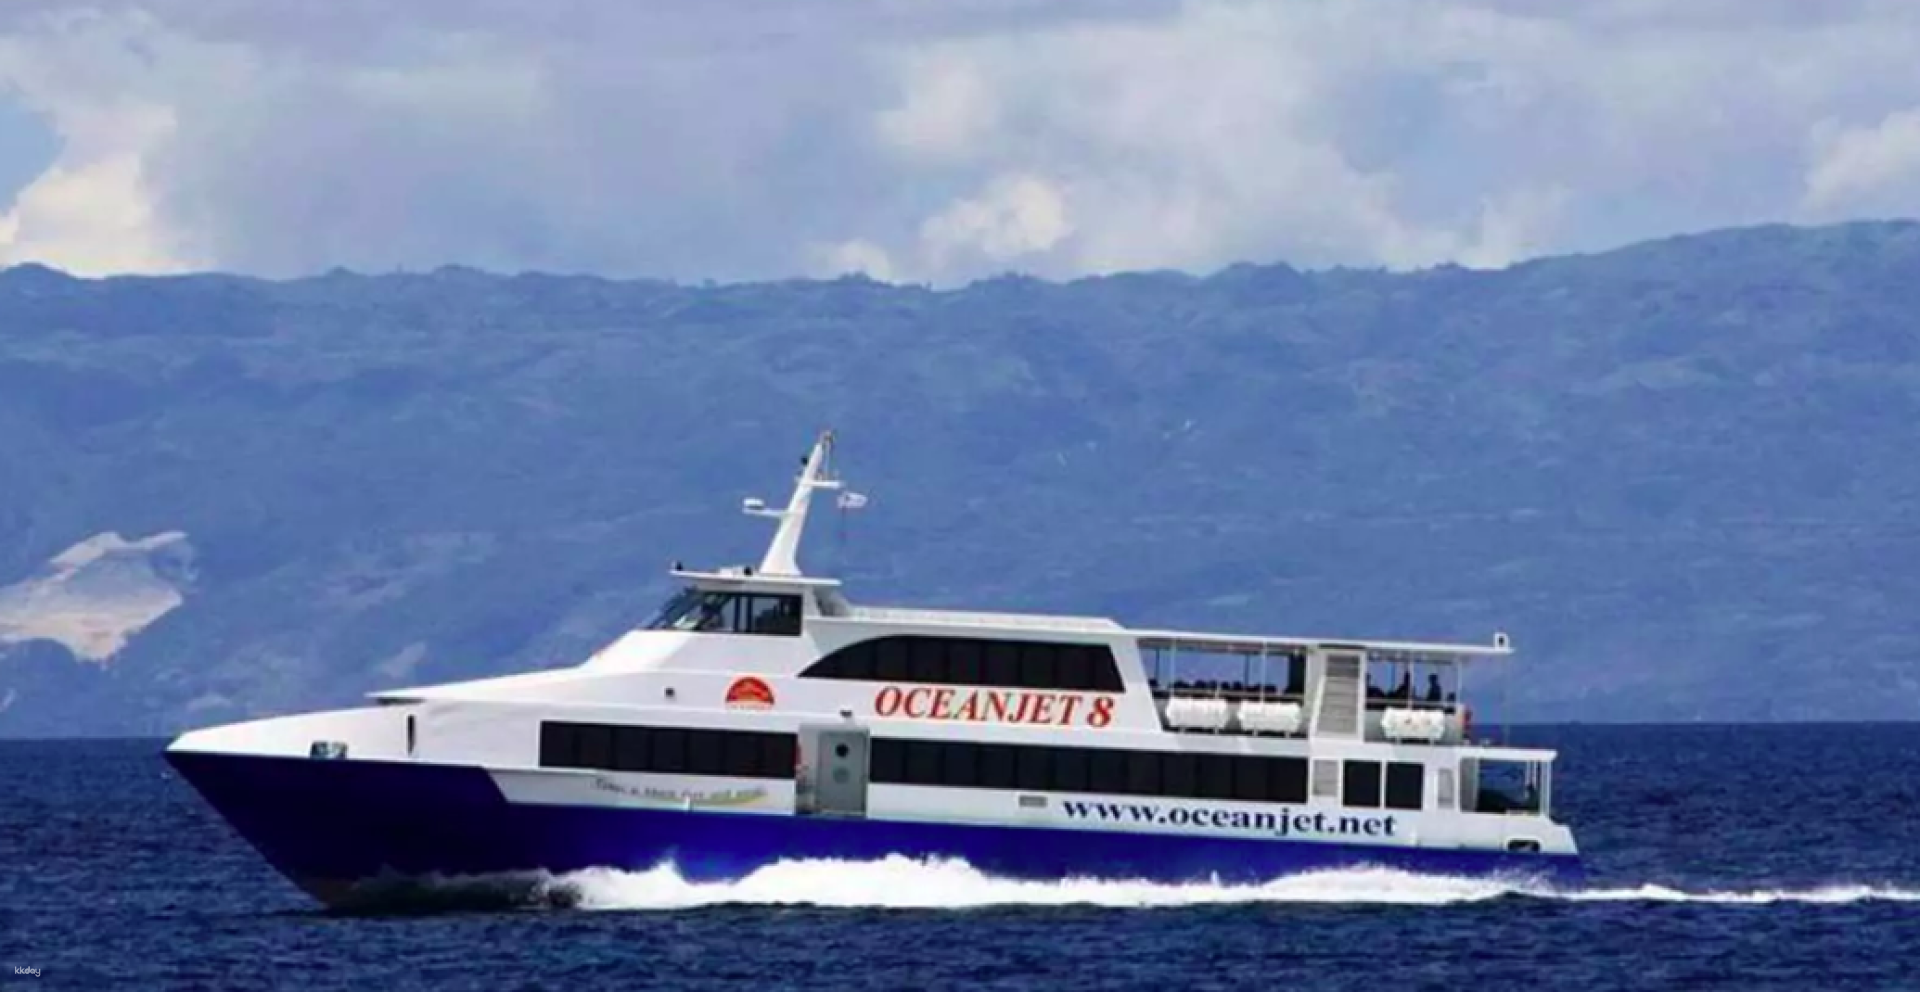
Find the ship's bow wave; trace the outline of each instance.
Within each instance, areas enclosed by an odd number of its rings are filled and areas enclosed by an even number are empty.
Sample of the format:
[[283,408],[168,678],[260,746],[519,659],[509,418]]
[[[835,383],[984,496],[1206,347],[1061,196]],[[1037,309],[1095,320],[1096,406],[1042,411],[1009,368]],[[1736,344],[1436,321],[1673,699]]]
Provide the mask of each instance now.
[[1289,904],[1443,906],[1509,900],[1767,905],[1780,903],[1830,905],[1871,901],[1920,903],[1920,888],[1847,883],[1785,888],[1684,888],[1650,883],[1617,887],[1571,887],[1526,877],[1471,878],[1367,868],[1301,873],[1253,885],[1203,881],[1181,884],[1095,879],[1032,881],[995,878],[959,860],[916,860],[895,857],[872,861],[793,860],[776,863],[732,882],[689,881],[671,864],[640,872],[592,869],[558,875],[540,873],[443,879],[394,880],[361,887],[343,907],[352,911],[419,912],[543,908],[630,911],[671,911],[723,906],[758,906],[922,910],[1084,906],[1134,909],[1243,904]]

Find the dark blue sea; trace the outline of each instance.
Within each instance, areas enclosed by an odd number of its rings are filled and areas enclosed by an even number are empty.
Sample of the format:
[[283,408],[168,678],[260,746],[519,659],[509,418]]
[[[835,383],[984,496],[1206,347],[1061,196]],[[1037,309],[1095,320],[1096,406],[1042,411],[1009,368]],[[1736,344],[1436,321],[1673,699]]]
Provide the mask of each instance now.
[[784,864],[733,885],[690,886],[668,870],[567,876],[515,896],[414,901],[377,915],[326,913],[266,867],[160,760],[161,741],[0,742],[0,981],[40,989],[549,989],[650,988],[1022,989],[1429,990],[1559,989],[1920,990],[1920,726],[1524,727],[1513,740],[1561,748],[1555,801],[1587,852],[1591,881],[1573,889],[1360,871],[1282,879],[1257,887],[1015,883],[982,877],[963,864]]

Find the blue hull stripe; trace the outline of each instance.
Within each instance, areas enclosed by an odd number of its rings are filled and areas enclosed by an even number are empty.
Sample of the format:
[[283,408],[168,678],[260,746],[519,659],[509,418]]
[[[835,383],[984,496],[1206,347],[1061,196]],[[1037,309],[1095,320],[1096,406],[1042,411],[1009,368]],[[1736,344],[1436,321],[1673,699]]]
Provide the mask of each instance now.
[[1089,877],[1171,882],[1201,881],[1260,882],[1307,870],[1369,865],[1455,875],[1521,874],[1566,880],[1579,874],[1577,857],[1089,830],[674,810],[510,804],[484,770],[470,767],[169,752],[168,760],[275,868],[317,893],[381,875],[473,875],[541,870],[560,873],[592,867],[643,870],[671,861],[688,880],[735,879],[783,859],[874,860],[888,856],[960,858],[989,875],[1026,879]]

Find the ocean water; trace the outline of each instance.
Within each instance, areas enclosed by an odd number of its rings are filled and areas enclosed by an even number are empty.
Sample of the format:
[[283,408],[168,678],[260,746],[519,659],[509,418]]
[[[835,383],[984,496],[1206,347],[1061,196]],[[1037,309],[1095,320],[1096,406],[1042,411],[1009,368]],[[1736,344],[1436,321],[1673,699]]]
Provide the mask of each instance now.
[[160,760],[161,741],[0,743],[0,983],[42,989],[550,989],[649,988],[1019,989],[1444,990],[1544,989],[1920,990],[1920,726],[1523,727],[1513,740],[1562,749],[1554,798],[1585,848],[1592,878],[1577,889],[1362,871],[1280,878],[1259,886],[1025,883],[986,878],[962,863],[784,863],[730,885],[689,885],[666,867],[643,873],[589,872],[506,887],[432,890],[375,915],[326,913],[265,866]]

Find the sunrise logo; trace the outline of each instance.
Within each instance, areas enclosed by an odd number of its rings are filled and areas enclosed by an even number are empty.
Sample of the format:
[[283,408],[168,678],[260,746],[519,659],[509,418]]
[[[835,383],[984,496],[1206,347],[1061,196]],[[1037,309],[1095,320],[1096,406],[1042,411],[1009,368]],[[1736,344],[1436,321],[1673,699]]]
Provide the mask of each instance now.
[[760,678],[748,676],[737,679],[730,684],[725,695],[726,708],[754,709],[763,710],[774,708],[775,696],[770,686]]

